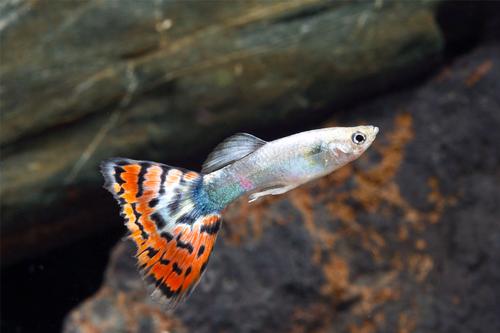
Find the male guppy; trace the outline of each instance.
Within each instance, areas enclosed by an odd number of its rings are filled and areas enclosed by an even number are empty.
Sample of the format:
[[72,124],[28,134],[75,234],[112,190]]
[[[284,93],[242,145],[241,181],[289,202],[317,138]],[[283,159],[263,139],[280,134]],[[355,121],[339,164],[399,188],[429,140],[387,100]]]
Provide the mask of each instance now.
[[230,137],[218,145],[206,160],[200,173],[153,162],[114,158],[103,162],[101,168],[105,181],[105,186],[118,201],[132,240],[136,243],[138,264],[146,279],[154,285],[153,295],[166,298],[168,305],[175,305],[192,291],[206,267],[221,225],[221,211],[230,203],[244,194],[249,194],[249,200],[253,201],[263,196],[282,194],[304,183],[327,174],[357,158],[372,144],[379,129],[373,126],[353,127],[336,127],[307,131],[273,141],[267,142],[249,134],[241,133]]

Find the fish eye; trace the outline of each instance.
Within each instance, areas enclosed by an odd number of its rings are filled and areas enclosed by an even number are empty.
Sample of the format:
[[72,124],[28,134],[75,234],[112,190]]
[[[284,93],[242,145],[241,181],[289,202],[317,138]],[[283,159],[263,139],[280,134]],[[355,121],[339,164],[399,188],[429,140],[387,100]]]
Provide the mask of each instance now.
[[355,132],[352,136],[352,140],[355,144],[359,145],[363,144],[366,140],[366,137],[363,133],[359,132]]

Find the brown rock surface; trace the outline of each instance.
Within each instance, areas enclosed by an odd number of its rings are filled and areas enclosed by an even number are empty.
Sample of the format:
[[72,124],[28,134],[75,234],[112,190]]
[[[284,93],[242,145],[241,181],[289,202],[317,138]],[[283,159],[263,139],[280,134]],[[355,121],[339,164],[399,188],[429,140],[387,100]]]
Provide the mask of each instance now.
[[122,241],[115,249],[106,274],[106,280],[100,291],[73,311],[66,320],[64,332],[338,332],[362,333],[381,332],[500,332],[499,310],[500,248],[500,177],[500,112],[500,47],[496,44],[480,48],[458,60],[421,87],[384,97],[343,113],[339,112],[327,125],[365,122],[380,126],[381,134],[372,148],[358,161],[316,182],[280,196],[249,205],[243,199],[228,208],[223,229],[210,264],[201,283],[190,299],[173,313],[162,312],[150,299],[136,270],[132,243]]

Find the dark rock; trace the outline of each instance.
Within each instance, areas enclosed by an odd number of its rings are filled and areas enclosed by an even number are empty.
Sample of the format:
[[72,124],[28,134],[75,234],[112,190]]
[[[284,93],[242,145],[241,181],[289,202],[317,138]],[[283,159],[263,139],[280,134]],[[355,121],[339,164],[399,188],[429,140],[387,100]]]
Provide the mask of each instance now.
[[89,0],[75,3],[60,2],[8,1],[1,5],[0,23],[1,55],[1,96],[0,143],[2,151],[1,252],[3,264],[55,247],[114,224],[109,211],[102,210],[105,193],[99,189],[102,182],[97,166],[101,159],[118,155],[173,163],[201,157],[222,138],[239,130],[274,130],[285,121],[289,124],[318,119],[329,106],[358,101],[396,84],[410,82],[434,65],[442,52],[443,39],[435,20],[435,2],[370,2],[338,3],[320,0],[304,0],[289,2],[254,2],[108,1]]
[[[500,330],[500,291],[498,287],[500,254],[500,205],[500,133],[497,129],[500,125],[500,46],[484,46],[459,60],[419,88],[384,97],[343,113],[332,119],[336,124],[371,123],[381,127],[380,136],[370,151],[358,161],[312,184],[297,189],[288,194],[249,205],[242,199],[228,209],[223,230],[206,274],[192,296],[173,313],[160,312],[160,307],[151,301],[134,266],[133,247],[129,242],[118,243],[108,269],[106,281],[99,292],[72,312],[65,322],[65,332],[105,332],[122,330],[124,321],[130,323],[126,330],[137,333],[142,324],[153,330],[167,329],[195,332],[455,332],[495,332]],[[105,325],[101,324],[102,310],[95,312],[104,302],[108,307]]]

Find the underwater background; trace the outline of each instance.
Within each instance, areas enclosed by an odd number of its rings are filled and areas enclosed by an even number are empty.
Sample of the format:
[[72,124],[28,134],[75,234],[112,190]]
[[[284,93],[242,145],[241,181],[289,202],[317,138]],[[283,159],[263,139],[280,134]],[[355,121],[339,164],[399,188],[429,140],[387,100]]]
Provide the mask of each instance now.
[[[500,4],[493,1],[336,1],[314,0],[276,1],[209,1],[119,0],[53,1],[5,0],[0,3],[0,186],[1,332],[359,332],[500,332],[500,55]],[[248,204],[244,198],[229,206],[208,269],[193,295],[173,313],[166,312],[152,300],[136,268],[133,243],[122,240],[127,233],[115,201],[104,189],[98,166],[103,159],[115,156],[149,160],[197,170],[216,143],[237,132],[249,132],[267,141],[316,127],[375,125],[381,129],[373,146],[358,160],[321,179],[287,193]]]

